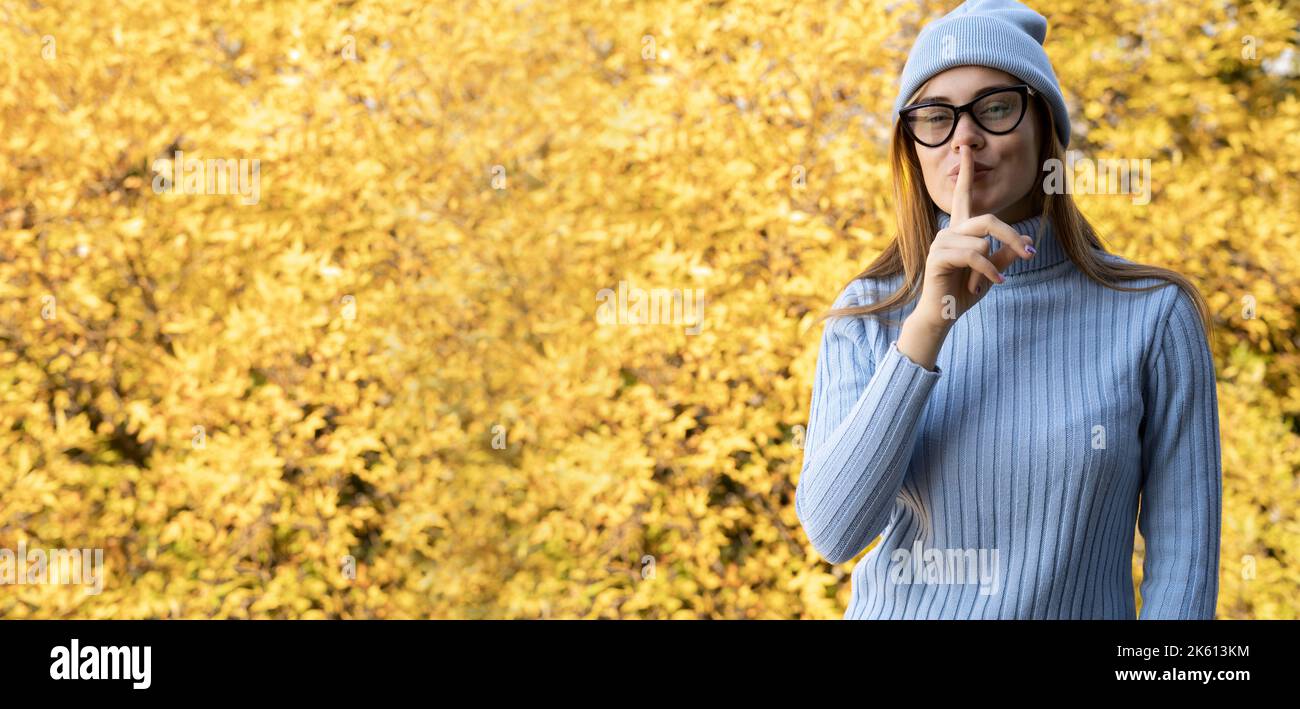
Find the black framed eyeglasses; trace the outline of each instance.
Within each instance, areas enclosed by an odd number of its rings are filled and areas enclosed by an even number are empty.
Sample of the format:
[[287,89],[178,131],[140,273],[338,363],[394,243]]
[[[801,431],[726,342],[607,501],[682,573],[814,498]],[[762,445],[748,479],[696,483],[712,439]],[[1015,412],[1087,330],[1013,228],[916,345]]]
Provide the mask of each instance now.
[[899,114],[902,125],[909,136],[918,143],[927,147],[937,147],[947,142],[953,136],[959,118],[963,112],[968,112],[979,127],[991,134],[1004,135],[1016,129],[1025,115],[1030,96],[1035,95],[1035,91],[1025,83],[1012,86],[995,88],[976,96],[973,100],[960,106],[931,101],[901,108]]

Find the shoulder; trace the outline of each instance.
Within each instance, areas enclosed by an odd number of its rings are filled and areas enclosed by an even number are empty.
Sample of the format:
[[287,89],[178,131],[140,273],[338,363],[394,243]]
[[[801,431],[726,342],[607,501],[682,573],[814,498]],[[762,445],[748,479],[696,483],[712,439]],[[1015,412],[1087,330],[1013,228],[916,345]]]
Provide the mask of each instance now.
[[[832,309],[856,308],[871,305],[885,300],[902,286],[904,275],[900,273],[892,276],[882,277],[857,277],[844,286],[834,301]],[[831,316],[830,321],[841,332],[848,332],[859,338],[872,335],[879,326],[878,317],[889,318],[899,318],[901,312],[898,307],[887,311],[877,311],[871,315],[863,314]]]
[[1199,311],[1193,298],[1179,287],[1172,287],[1161,305],[1160,318],[1145,356],[1143,370],[1144,391],[1151,396],[1179,399],[1176,408],[1196,405],[1195,402],[1206,402],[1209,411],[1214,412],[1216,406],[1218,373],[1210,343]]
[[1160,311],[1160,321],[1157,332],[1157,343],[1163,349],[1176,348],[1188,355],[1209,348],[1201,314],[1193,297],[1181,288],[1175,286],[1167,290]]
[[[1137,291],[1125,291],[1125,294],[1140,302],[1143,310],[1150,314],[1144,323],[1157,331],[1175,314],[1181,315],[1194,314],[1199,318],[1195,301],[1192,296],[1175,282],[1156,276],[1146,276],[1118,281],[1125,288],[1145,288],[1151,290]],[[1098,251],[1097,256],[1100,261],[1131,266],[1146,266],[1113,253]]]
[[[1177,360],[1179,367],[1194,365],[1202,371],[1213,372],[1214,366],[1206,330],[1196,302],[1190,294],[1177,285],[1170,282],[1169,286],[1152,291],[1150,309],[1153,314],[1146,361],[1153,366],[1170,359]],[[1158,283],[1169,283],[1162,279],[1150,279]]]
[[[1123,301],[1122,313],[1131,327],[1144,333],[1147,345],[1145,359],[1148,363],[1159,358],[1160,351],[1176,348],[1188,353],[1194,349],[1208,349],[1199,309],[1193,296],[1177,283],[1157,275],[1120,280],[1118,284],[1126,288],[1148,289],[1129,291],[1110,291]],[[1146,266],[1113,253],[1097,251],[1096,256],[1100,261],[1131,266]],[[1102,289],[1106,287],[1079,275],[1087,287]]]
[[843,288],[837,297],[833,307],[838,308],[858,307],[875,303],[885,299],[901,286],[904,274],[900,273],[893,276],[885,277],[861,277],[853,279]]
[[[1148,264],[1137,262],[1114,253],[1094,249],[1094,253],[1098,260],[1113,264],[1137,267],[1148,267]],[[1122,281],[1123,285],[1133,287],[1143,287],[1170,282],[1165,279],[1153,276],[1148,276],[1139,278]]]

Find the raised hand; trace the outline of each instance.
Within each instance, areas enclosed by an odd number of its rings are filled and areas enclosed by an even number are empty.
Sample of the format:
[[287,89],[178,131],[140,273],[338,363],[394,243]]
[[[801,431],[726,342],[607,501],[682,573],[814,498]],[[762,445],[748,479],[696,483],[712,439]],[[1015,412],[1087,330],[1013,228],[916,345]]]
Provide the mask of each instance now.
[[[1002,283],[1005,279],[999,274],[1017,257],[1028,259],[1034,255],[1026,249],[1033,242],[1030,237],[1020,234],[990,213],[971,217],[973,166],[974,159],[969,147],[962,144],[959,148],[961,161],[956,183],[949,226],[936,234],[927,259],[923,287],[918,309],[929,322],[955,321],[987,293],[986,283]],[[992,236],[1010,246],[991,254],[991,245],[985,236]]]

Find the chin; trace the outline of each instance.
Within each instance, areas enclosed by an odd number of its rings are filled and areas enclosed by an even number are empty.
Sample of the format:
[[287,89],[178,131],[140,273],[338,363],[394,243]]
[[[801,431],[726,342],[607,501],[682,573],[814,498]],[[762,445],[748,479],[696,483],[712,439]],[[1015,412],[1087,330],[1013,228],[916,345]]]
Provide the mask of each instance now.
[[[997,214],[1009,207],[1011,203],[1002,201],[1000,194],[995,200],[972,199],[971,208],[971,217],[987,214]],[[951,215],[953,202],[950,194],[949,208],[944,211]]]

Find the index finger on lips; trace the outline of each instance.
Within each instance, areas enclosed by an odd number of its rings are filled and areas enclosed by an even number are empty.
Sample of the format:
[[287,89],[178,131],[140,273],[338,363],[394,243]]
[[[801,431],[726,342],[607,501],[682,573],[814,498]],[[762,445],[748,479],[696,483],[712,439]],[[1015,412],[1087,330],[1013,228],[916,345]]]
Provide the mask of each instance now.
[[955,225],[970,220],[971,198],[971,185],[973,174],[973,158],[969,146],[961,145],[959,149],[961,161],[954,191],[952,211],[950,222]]

